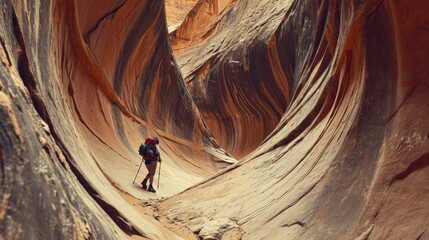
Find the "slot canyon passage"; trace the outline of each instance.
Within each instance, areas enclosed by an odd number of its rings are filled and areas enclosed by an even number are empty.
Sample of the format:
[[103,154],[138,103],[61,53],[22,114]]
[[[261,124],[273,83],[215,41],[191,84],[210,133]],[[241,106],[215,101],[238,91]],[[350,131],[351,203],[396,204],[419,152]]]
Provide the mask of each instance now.
[[[429,1],[401,0],[119,0],[102,1],[68,0],[2,0],[0,19],[0,219],[1,239],[425,239],[429,239],[429,47]],[[147,172],[137,151],[144,138],[159,136],[162,160],[155,175],[156,194],[143,190],[140,184]]]

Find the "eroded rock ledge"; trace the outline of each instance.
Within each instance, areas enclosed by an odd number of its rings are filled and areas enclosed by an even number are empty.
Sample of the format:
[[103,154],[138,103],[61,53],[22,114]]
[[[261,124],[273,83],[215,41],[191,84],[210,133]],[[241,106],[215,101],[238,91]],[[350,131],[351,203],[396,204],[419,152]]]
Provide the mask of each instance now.
[[[162,203],[159,210],[172,218],[191,212],[199,213],[194,218],[217,219],[227,217],[236,221],[242,230],[244,239],[367,239],[398,238],[421,239],[427,237],[427,217],[429,210],[423,200],[429,196],[428,179],[429,117],[429,74],[427,70],[429,49],[425,44],[429,39],[427,28],[429,20],[425,13],[429,10],[429,4],[419,1],[386,1],[237,1],[220,20],[207,39],[201,39],[197,46],[183,41],[180,46],[188,46],[185,52],[178,48],[179,56],[178,60],[189,88],[200,110],[223,147],[237,156],[252,152],[237,163],[206,181]],[[266,99],[284,104],[262,106]],[[264,137],[264,128],[268,135],[257,149],[253,149]],[[245,118],[249,112],[255,116],[253,122]],[[277,110],[276,106],[285,107],[285,111]]]
[[112,1],[103,4],[79,0],[37,1],[5,1],[2,5],[2,12],[0,24],[1,124],[1,200],[0,220],[4,239],[35,239],[123,239],[130,235],[138,235],[154,239],[175,239],[180,237],[151,219],[141,215],[124,199],[128,197],[145,198],[148,194],[137,185],[142,179],[143,171],[133,186],[133,180],[140,162],[137,149],[145,137],[157,135],[162,139],[164,181],[160,187],[159,196],[170,195],[181,191],[234,162],[217,144],[188,93],[175,62],[168,40],[168,34],[163,1]]
[[[184,8],[168,5],[167,9],[179,9],[180,15],[171,18],[174,23],[170,46],[164,1],[90,1],[78,0],[38,1],[6,1],[2,2],[0,18],[0,226],[3,239],[127,239],[134,235],[151,239],[181,239],[179,235],[160,222],[140,213],[132,201],[154,197],[137,186],[144,172],[133,182],[140,160],[136,149],[146,136],[160,136],[163,157],[161,185],[156,196],[172,196],[156,205],[160,215],[188,227],[204,238],[218,238],[230,234],[247,239],[374,239],[395,238],[428,239],[428,222],[429,130],[429,60],[428,1],[394,0],[345,1],[339,0],[299,1],[169,0],[168,4],[183,3]],[[236,162],[227,152],[242,160]]]

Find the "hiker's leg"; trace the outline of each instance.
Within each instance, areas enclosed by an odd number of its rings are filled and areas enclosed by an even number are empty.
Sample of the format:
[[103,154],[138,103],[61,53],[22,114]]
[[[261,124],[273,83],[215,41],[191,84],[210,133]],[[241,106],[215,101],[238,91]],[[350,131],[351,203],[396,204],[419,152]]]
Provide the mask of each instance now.
[[157,161],[152,161],[150,167],[150,184],[147,190],[150,192],[156,192],[156,191],[153,187],[153,182],[156,170]]
[[150,162],[146,161],[145,162],[145,166],[148,172],[145,178],[146,179],[148,179],[149,181],[151,169],[151,160]]
[[150,167],[145,160],[145,166],[148,171],[148,173],[143,181],[141,182],[142,188],[147,189],[147,181],[149,180],[150,176],[149,172],[150,174]]
[[155,173],[154,175],[153,165],[153,161],[152,160],[150,166],[149,164],[149,168],[150,182],[149,180],[151,186],[153,183],[154,177]]
[[158,161],[152,161],[150,165],[150,186],[154,185],[153,184],[154,177],[156,172],[157,162]]
[[154,178],[154,177],[152,174],[150,177],[150,186],[152,186]]

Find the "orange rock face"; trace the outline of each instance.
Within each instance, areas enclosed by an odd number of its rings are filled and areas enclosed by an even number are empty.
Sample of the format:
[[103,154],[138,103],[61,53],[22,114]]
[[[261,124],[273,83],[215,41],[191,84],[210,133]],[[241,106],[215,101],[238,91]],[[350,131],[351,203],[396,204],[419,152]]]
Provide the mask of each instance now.
[[[72,0],[44,1],[3,1],[0,17],[0,225],[3,239],[125,239],[130,238],[179,239],[183,237],[157,219],[164,217],[195,232],[195,238],[294,239],[427,239],[429,209],[425,201],[429,196],[429,46],[429,2],[405,0],[333,1],[282,1],[236,0],[96,1]],[[156,194],[143,191],[139,184],[147,173],[136,150],[147,136],[160,136],[162,174]],[[161,197],[156,220],[142,213],[138,201]],[[228,153],[241,161],[236,162]]]
[[187,86],[204,118],[220,145],[238,159],[243,157],[257,147],[268,134],[274,129],[285,110],[290,100],[292,79],[283,72],[276,44],[267,44],[284,18],[284,14],[291,5],[291,1],[275,4],[268,1],[226,1],[214,0],[212,1],[200,1],[176,31],[171,33],[172,45]]
[[[255,1],[237,2],[220,21],[219,27],[209,40],[182,53],[178,60],[188,85],[200,110],[222,146],[236,156],[249,151],[253,151],[237,164],[206,181],[164,202],[161,210],[172,218],[180,214],[183,224],[198,231],[200,220],[232,219],[239,225],[245,239],[427,239],[429,209],[424,201],[429,195],[429,157],[429,82],[428,61],[429,19],[426,14],[429,4],[424,1],[387,1],[301,1],[286,2],[270,1]],[[252,115],[264,121],[246,121],[245,116]],[[266,134],[270,133],[256,150],[252,149]]]
[[167,18],[167,22],[169,31],[173,31],[179,26],[180,26],[187,15],[192,9],[198,1],[196,0],[165,0],[166,14]]
[[161,140],[163,178],[157,196],[168,196],[181,191],[234,162],[223,150],[219,149],[187,90],[175,62],[168,40],[168,34],[163,1],[110,1],[106,3],[68,0],[40,2],[36,1],[5,3],[1,23],[1,124],[2,140],[1,154],[2,204],[0,216],[3,238],[25,239],[32,235],[36,239],[57,239],[88,238],[124,239],[128,235],[139,235],[154,239],[174,239],[179,237],[150,218],[139,213],[123,197],[146,198],[152,196],[138,185],[146,174],[144,164],[139,175],[135,176],[142,158],[137,153],[138,146],[149,136],[158,136]]
[[236,1],[237,0],[212,0],[208,1],[198,1],[189,13],[184,19],[182,24],[177,29],[171,33],[171,40],[173,48],[175,51],[175,56],[180,56],[180,55],[196,45],[203,43],[215,33],[223,17],[229,10]]

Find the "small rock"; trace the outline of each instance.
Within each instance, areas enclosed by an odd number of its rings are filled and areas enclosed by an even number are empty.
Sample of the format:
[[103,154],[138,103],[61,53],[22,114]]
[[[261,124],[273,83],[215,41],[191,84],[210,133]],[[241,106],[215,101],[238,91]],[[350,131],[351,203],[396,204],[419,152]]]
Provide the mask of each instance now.
[[46,134],[48,135],[52,134],[50,132],[50,129],[48,125],[45,121],[41,120],[38,121],[39,123],[42,127]]
[[140,204],[144,207],[147,207],[148,206],[156,208],[158,207],[158,203],[156,201],[150,200],[148,200],[143,202]]
[[233,221],[228,218],[219,218],[221,219],[216,219],[202,224],[201,229],[199,233],[200,238],[205,240],[220,239],[225,232],[229,230],[234,228],[238,228],[238,225]]
[[198,217],[200,218],[195,218],[189,221],[189,223],[185,225],[191,230],[191,231],[195,233],[199,233],[202,228],[203,224],[210,221],[209,220],[209,219],[205,217]]

